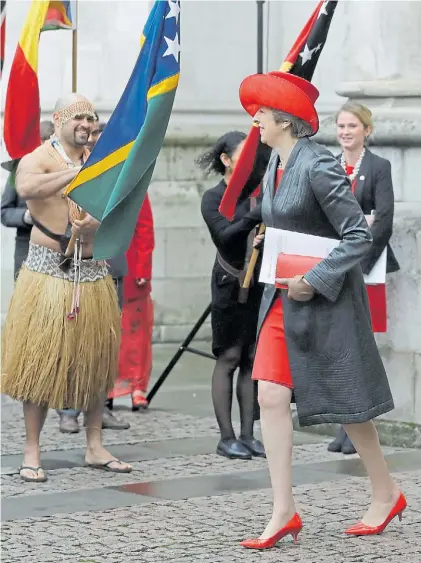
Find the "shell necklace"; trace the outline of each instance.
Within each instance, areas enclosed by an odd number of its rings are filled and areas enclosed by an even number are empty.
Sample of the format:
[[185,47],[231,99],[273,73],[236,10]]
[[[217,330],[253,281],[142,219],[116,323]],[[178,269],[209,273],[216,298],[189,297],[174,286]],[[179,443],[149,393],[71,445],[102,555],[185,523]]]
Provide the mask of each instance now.
[[[365,149],[364,147],[355,165],[352,173],[348,176],[351,182],[352,183],[358,175],[362,161],[364,157],[365,153]],[[346,172],[346,163],[344,153],[342,153],[341,156],[341,165]]]

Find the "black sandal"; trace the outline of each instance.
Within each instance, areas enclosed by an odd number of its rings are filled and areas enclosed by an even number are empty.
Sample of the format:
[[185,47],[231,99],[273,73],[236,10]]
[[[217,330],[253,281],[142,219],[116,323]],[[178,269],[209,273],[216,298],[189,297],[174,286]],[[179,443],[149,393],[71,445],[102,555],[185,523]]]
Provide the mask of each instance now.
[[87,467],[95,469],[99,469],[105,471],[116,473],[131,473],[132,471],[132,467],[130,466],[121,468],[121,469],[109,467],[113,463],[117,463],[123,465],[124,462],[118,459],[113,459],[105,463],[86,463]]
[[40,477],[36,478],[28,477],[20,473],[24,470],[29,470],[34,472],[38,477],[40,469],[41,470],[43,470],[41,466],[37,467],[29,466],[20,466],[19,469],[20,478],[24,481],[27,482],[41,482],[39,483],[45,482],[49,479],[47,477],[44,473],[44,476],[40,478]]

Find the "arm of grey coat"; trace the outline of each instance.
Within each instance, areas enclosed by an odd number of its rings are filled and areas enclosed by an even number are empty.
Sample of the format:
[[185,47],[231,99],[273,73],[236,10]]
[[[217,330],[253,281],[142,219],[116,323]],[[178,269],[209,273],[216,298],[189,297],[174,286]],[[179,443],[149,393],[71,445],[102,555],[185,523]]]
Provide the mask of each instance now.
[[371,231],[373,239],[373,243],[369,251],[361,262],[361,267],[364,273],[368,274],[374,266],[391,238],[393,229],[394,205],[394,196],[390,161],[383,160],[381,168],[379,167],[375,176],[374,194],[375,206],[375,214],[374,221],[371,227]]
[[4,226],[13,228],[24,227],[28,225],[24,221],[24,215],[27,207],[17,207],[18,197],[15,189],[12,184],[11,180],[9,175],[1,200],[1,222]]
[[309,171],[312,190],[327,218],[342,240],[339,244],[331,253],[304,276],[306,281],[312,285],[315,290],[331,301],[336,301],[342,287],[346,273],[359,263],[369,249],[372,241],[372,237],[364,215],[357,201],[351,191],[349,181],[340,165],[332,155],[324,154],[319,156]]

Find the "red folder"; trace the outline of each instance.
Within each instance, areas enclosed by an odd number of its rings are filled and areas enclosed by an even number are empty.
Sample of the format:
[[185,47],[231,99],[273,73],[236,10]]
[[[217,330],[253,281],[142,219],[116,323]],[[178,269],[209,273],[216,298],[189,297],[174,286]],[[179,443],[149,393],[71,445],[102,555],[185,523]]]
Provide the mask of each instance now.
[[[304,276],[306,273],[323,260],[324,258],[307,256],[295,255],[280,253],[277,258],[276,273],[276,278],[292,278],[297,275]],[[275,287],[278,288],[287,289],[287,286],[277,284],[275,280]]]

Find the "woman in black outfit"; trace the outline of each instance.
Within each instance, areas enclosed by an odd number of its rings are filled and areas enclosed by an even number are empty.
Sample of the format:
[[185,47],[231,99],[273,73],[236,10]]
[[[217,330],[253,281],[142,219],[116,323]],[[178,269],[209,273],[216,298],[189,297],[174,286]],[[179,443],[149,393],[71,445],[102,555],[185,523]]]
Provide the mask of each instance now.
[[[270,158],[270,149],[262,144],[259,148],[253,171],[238,203],[233,222],[226,220],[218,210],[229,179],[246,137],[244,133],[234,131],[223,135],[210,150],[203,154],[197,161],[198,165],[209,173],[214,172],[223,176],[217,186],[206,191],[202,200],[201,211],[217,250],[217,255],[213,269],[211,282],[212,302],[211,314],[213,343],[212,350],[217,359],[212,380],[212,396],[214,408],[221,435],[217,448],[217,454],[230,458],[249,459],[253,456],[265,457],[263,444],[253,436],[255,413],[255,383],[251,380],[258,314],[263,288],[257,282],[259,268],[256,268],[253,282],[244,302],[244,295],[240,288],[247,266],[247,261],[251,252],[256,227],[261,221],[260,205],[255,197],[250,197],[260,184]],[[239,403],[241,424],[240,437],[236,438],[231,417],[234,372],[239,369],[237,384],[237,398]]]

